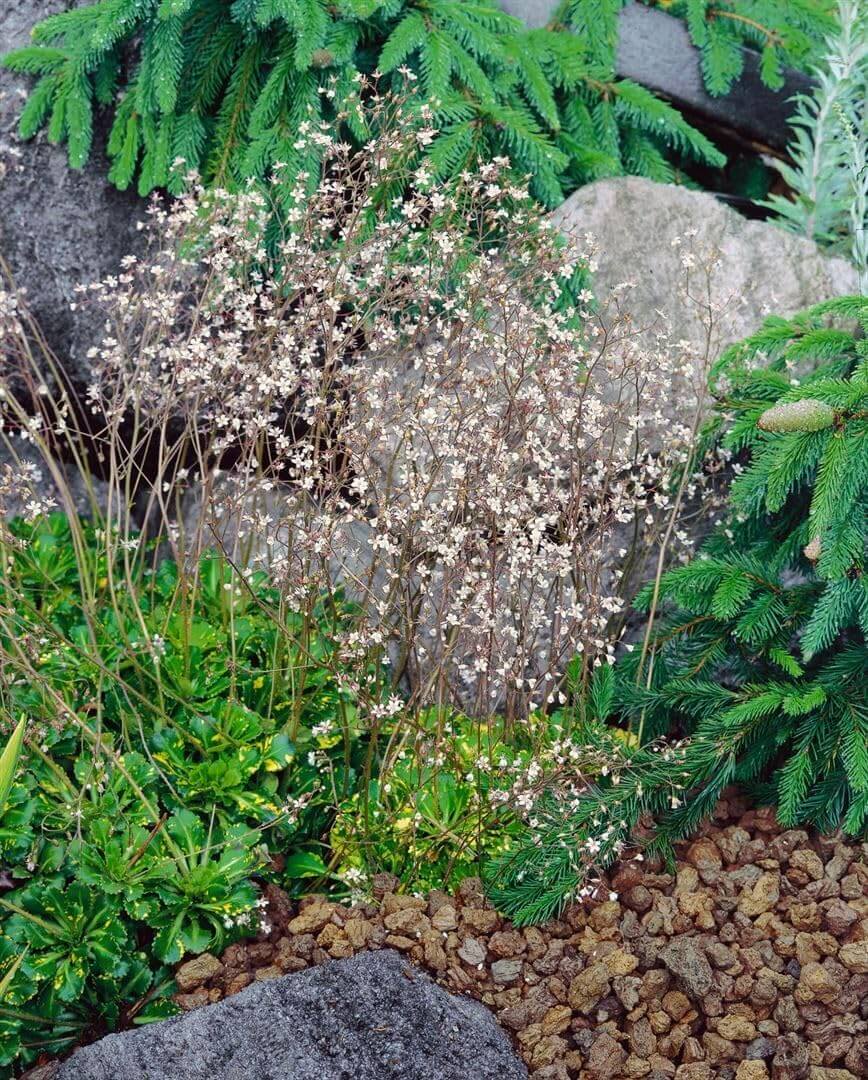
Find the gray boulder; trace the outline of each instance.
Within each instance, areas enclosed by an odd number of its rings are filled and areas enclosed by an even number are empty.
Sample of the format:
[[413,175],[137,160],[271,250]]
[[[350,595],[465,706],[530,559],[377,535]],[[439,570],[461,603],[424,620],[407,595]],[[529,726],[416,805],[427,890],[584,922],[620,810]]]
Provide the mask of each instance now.
[[[47,340],[71,378],[88,381],[86,350],[101,340],[103,320],[93,309],[80,306],[72,312],[75,285],[100,279],[117,271],[122,256],[136,249],[136,223],[143,215],[143,205],[133,190],[121,194],[106,181],[107,163],[101,151],[105,137],[104,123],[95,124],[94,152],[88,165],[79,172],[68,167],[65,146],[50,146],[43,132],[26,144],[17,137],[18,116],[31,81],[0,67],[0,252],[10,265],[18,285],[26,289],[32,311],[37,316]],[[46,16],[75,5],[67,0],[5,0],[0,6],[0,55],[28,43],[31,26]]]
[[362,954],[350,960],[331,962],[295,975],[259,983],[226,1000],[149,1027],[110,1036],[79,1051],[56,1072],[56,1080],[424,1080],[526,1080],[528,1074],[490,1012],[480,1003],[448,994],[392,950]]
[[[592,233],[599,245],[598,269],[595,274],[595,289],[603,299],[615,285],[631,281],[635,286],[623,301],[638,326],[660,325],[675,340],[685,339],[702,352],[706,336],[701,309],[685,300],[682,289],[685,273],[682,264],[683,251],[690,245],[701,263],[706,253],[718,251],[720,260],[710,279],[710,300],[723,309],[717,318],[710,343],[712,356],[718,355],[721,347],[755,332],[769,313],[785,316],[833,296],[859,292],[856,270],[845,260],[826,256],[814,243],[767,222],[748,220],[706,193],[632,177],[598,181],[576,191],[551,216],[563,231],[581,236]],[[700,268],[693,275],[693,291],[704,298],[706,284]],[[672,241],[693,231],[695,236],[677,247]]]

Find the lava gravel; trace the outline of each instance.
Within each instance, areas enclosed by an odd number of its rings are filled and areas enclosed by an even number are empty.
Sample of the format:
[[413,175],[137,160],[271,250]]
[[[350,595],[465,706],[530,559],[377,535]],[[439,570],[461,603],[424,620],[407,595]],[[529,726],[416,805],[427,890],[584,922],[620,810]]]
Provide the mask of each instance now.
[[868,1076],[868,845],[781,828],[770,810],[749,810],[741,798],[733,794],[719,803],[713,818],[690,842],[681,843],[674,875],[650,861],[627,860],[615,867],[596,895],[541,926],[516,929],[486,902],[478,879],[466,879],[453,897],[437,891],[421,897],[400,894],[397,879],[381,874],[375,881],[375,902],[344,907],[317,895],[294,904],[274,886],[267,889],[270,935],[229,947],[220,958],[205,954],[179,966],[177,1002],[186,1010],[233,995],[248,985],[368,950],[396,949],[454,993],[472,996],[488,1006],[511,1036],[534,1080],[767,1080],[852,1080]]

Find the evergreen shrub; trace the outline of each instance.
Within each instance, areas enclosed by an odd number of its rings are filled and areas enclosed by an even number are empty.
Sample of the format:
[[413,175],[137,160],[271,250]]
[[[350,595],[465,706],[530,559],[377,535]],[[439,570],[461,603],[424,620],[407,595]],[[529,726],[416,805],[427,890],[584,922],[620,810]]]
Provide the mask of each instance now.
[[[158,188],[182,189],[184,171],[171,168],[178,158],[213,184],[228,186],[271,174],[278,162],[288,191],[299,173],[308,173],[314,186],[321,162],[316,143],[297,139],[301,124],[342,117],[347,137],[361,144],[370,136],[352,103],[359,76],[380,72],[388,90],[409,73],[436,107],[432,126],[439,135],[418,149],[440,175],[453,175],[473,160],[508,155],[519,171],[532,175],[533,194],[546,205],[557,205],[568,191],[595,178],[631,173],[669,181],[679,160],[722,165],[723,155],[670,105],[639,84],[615,76],[616,19],[625,0],[567,0],[546,28],[530,30],[491,0],[149,0],[100,0],[42,20],[33,30],[33,43],[8,55],[7,66],[39,78],[21,115],[20,132],[27,139],[44,126],[53,142],[67,141],[71,166],[83,167],[91,151],[96,107],[112,107],[115,116],[108,140],[111,182],[124,189],[136,178],[142,195]],[[705,80],[712,93],[725,93],[741,72],[744,43],[762,48],[762,76],[770,87],[781,85],[781,63],[805,64],[831,25],[824,5],[803,0],[786,6],[766,0],[739,0],[735,4],[682,3],[694,41],[701,47]]]

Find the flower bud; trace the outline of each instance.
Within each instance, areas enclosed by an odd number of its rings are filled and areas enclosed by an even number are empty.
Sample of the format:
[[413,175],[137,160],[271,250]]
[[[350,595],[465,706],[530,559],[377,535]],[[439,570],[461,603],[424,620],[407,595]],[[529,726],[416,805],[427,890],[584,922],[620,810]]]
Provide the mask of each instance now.
[[822,430],[833,425],[835,418],[835,413],[831,406],[818,400],[809,398],[797,401],[779,404],[768,409],[760,417],[757,423],[759,428],[765,431],[782,433],[787,432],[809,432]]

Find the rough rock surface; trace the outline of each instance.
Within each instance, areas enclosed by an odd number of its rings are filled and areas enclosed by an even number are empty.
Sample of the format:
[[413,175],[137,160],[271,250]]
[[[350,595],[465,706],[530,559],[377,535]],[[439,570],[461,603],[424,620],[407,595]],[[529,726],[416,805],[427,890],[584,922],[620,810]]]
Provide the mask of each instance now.
[[[683,253],[687,244],[673,245],[674,240],[696,230],[691,244],[700,261],[706,252],[719,251],[722,258],[711,279],[711,299],[726,308],[713,333],[712,352],[716,356],[720,348],[757,330],[767,314],[787,315],[832,296],[859,291],[856,270],[844,260],[825,256],[815,244],[767,222],[748,220],[707,193],[633,177],[597,181],[576,191],[551,217],[564,230],[582,237],[590,232],[599,243],[599,265],[595,274],[596,290],[603,299],[614,286],[628,281],[636,284],[623,302],[638,326],[667,325],[673,340],[685,339],[704,349],[705,331],[699,309],[681,298],[680,287],[684,280]],[[704,297],[705,282],[700,268],[693,275],[693,293]]]
[[[86,350],[102,338],[102,319],[86,306],[70,311],[75,284],[96,280],[117,271],[121,256],[136,249],[136,221],[143,216],[143,203],[132,190],[121,194],[105,180],[107,166],[101,151],[105,135],[104,125],[96,123],[92,159],[81,172],[68,167],[65,146],[50,146],[43,132],[26,144],[17,138],[17,124],[24,92],[33,82],[0,67],[0,252],[8,261],[20,287],[26,288],[31,306],[49,342],[70,375],[87,380]],[[27,43],[32,26],[46,16],[74,5],[67,0],[4,0],[0,7],[0,55]]]
[[[425,898],[398,894],[398,879],[382,874],[373,881],[373,902],[345,906],[319,896],[293,903],[275,886],[265,887],[271,935],[231,946],[220,958],[194,959],[178,968],[179,1004],[188,1010],[235,993],[250,984],[367,950],[394,949],[430,972],[446,989],[484,1001],[509,1031],[534,1080],[851,1080],[868,1075],[868,845],[781,828],[770,811],[749,810],[741,797],[731,792],[696,837],[679,846],[674,876],[650,861],[625,860],[603,881],[598,897],[572,907],[542,926],[517,929],[490,907],[476,878],[464,880],[454,897],[434,891]],[[488,1080],[485,1071],[470,1071],[467,1078]]]
[[471,1077],[519,1080],[528,1074],[489,1012],[474,1001],[449,995],[395,952],[388,950],[318,967],[299,976],[262,982],[221,1003],[148,1028],[108,1037],[78,1052],[57,1072],[57,1080],[286,1080],[467,1080]]

